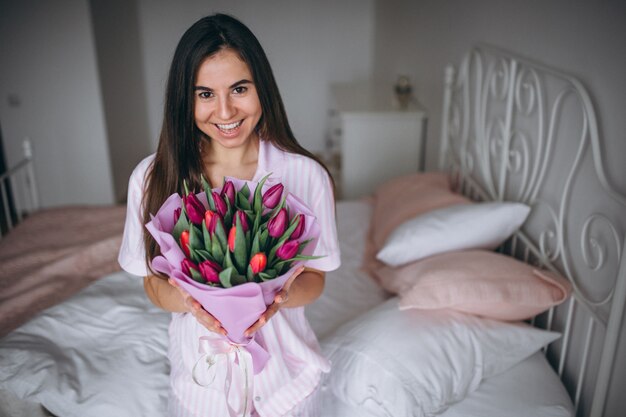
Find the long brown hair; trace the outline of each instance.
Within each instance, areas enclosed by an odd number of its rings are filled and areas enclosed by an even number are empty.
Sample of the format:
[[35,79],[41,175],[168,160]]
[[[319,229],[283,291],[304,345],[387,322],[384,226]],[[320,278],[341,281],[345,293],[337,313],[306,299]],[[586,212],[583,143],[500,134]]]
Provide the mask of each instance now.
[[[201,190],[202,159],[199,146],[202,140],[211,140],[196,127],[194,119],[194,88],[197,71],[204,60],[223,49],[230,49],[237,52],[241,58],[250,68],[262,108],[262,115],[257,127],[259,137],[288,152],[304,155],[318,162],[328,171],[322,162],[298,143],[291,130],[280,94],[270,65],[265,53],[256,37],[243,23],[228,15],[217,14],[199,19],[184,33],[177,46],[171,64],[165,94],[164,117],[155,158],[147,174],[145,193],[143,197],[143,220],[149,219],[170,195],[177,192],[182,194],[182,180],[186,179],[191,189]],[[149,233],[143,232],[147,266],[159,252],[158,245]]]

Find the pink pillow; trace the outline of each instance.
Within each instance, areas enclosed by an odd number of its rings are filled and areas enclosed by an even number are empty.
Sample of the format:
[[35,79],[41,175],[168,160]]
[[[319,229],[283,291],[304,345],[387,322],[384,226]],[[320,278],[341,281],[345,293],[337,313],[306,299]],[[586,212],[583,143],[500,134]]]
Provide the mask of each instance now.
[[514,321],[528,319],[567,299],[571,291],[571,285],[565,278],[545,270],[541,270],[506,255],[482,250],[470,250],[459,252],[450,252],[426,258],[399,268],[383,267],[376,271],[382,286],[389,291],[400,294],[400,309],[439,309],[446,308],[495,319]]
[[459,194],[452,191],[447,174],[440,172],[427,172],[398,177],[380,185],[372,195],[373,208],[369,231],[364,254],[363,269],[376,279],[375,271],[384,265],[376,259],[376,254],[383,246],[389,235],[402,223],[420,214],[436,209],[462,203],[470,203],[470,200]]
[[418,215],[436,209],[460,203],[470,203],[468,199],[461,195],[452,191],[448,179],[447,174],[438,172],[430,172],[426,173],[418,173],[393,179],[378,187],[374,193],[374,205],[372,221],[372,240],[378,251],[383,246],[389,234],[405,221]]

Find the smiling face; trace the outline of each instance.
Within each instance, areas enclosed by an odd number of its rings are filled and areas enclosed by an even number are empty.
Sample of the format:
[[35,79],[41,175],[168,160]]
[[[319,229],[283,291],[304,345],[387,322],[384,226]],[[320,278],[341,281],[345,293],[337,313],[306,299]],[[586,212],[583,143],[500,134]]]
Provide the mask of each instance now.
[[248,144],[256,135],[255,129],[262,115],[262,109],[250,69],[235,51],[228,49],[224,49],[205,59],[198,69],[194,90],[194,115],[196,126],[211,139],[212,145],[232,149]]

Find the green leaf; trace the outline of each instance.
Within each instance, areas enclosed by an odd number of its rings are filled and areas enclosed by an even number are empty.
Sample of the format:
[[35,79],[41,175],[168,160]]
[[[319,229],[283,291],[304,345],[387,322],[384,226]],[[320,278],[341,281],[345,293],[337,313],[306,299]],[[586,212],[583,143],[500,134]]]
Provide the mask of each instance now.
[[210,234],[207,228],[206,222],[203,219],[202,226],[202,231],[204,243],[204,248],[209,251],[210,251],[212,247],[211,238]]
[[211,252],[212,255],[215,261],[221,265],[223,263],[224,259],[224,252],[223,248],[218,239],[213,239],[212,243]]
[[220,272],[218,276],[219,276],[220,283],[221,283],[224,288],[228,288],[232,287],[232,283],[231,282],[234,271],[234,267],[228,267]]
[[250,258],[255,254],[261,252],[259,238],[259,233],[257,233],[254,237],[252,241],[250,252],[249,251]]
[[201,273],[193,268],[190,268],[191,278],[195,281],[202,283],[206,282],[206,280],[202,277]]
[[233,256],[235,265],[239,273],[244,274],[246,273],[246,268],[248,264],[247,253],[246,237],[241,224],[239,217],[235,215],[236,225],[236,230],[234,250]]
[[243,275],[238,274],[234,273],[231,277],[231,283],[233,286],[240,285],[248,282],[245,276]]
[[278,275],[277,271],[274,269],[268,269],[258,274],[260,278],[264,281],[270,280],[276,278]]
[[257,185],[255,189],[254,197],[253,202],[253,208],[255,212],[260,214],[262,210],[262,188],[264,184],[270,175],[271,174],[269,174],[262,178],[262,179]]
[[259,230],[261,223],[262,216],[260,212],[259,214],[255,214],[253,218],[252,216],[251,219],[254,219],[253,223],[252,232],[252,236],[256,236]]
[[190,249],[190,258],[197,264],[201,262],[201,258],[197,252],[197,251],[191,248]]
[[228,249],[225,250],[225,251],[223,263],[226,269],[227,268],[235,268],[235,266],[233,263],[232,258]]
[[249,199],[250,195],[250,191],[247,183],[245,183],[243,187],[239,190],[239,193],[242,193],[245,198],[248,199]]
[[251,266],[249,265],[248,264],[246,276],[248,282],[254,282],[254,273]]
[[213,257],[210,252],[206,250],[201,249],[195,251],[202,260],[199,263],[203,261],[209,260],[212,261],[216,261]]
[[215,203],[212,194],[212,187],[210,183],[201,175],[201,180],[210,210],[215,211],[216,211]]
[[174,227],[173,232],[172,230],[172,235],[177,242],[179,242],[181,233],[189,228],[189,224],[184,208],[181,210],[181,214],[177,222]]
[[[236,206],[243,210],[252,210],[252,208],[247,196],[243,193],[241,191],[236,193]],[[247,188],[247,183],[246,186]]]
[[217,221],[216,227],[215,230],[215,235],[219,241],[220,245],[221,244],[222,248],[226,248],[228,243],[226,234],[223,225],[221,221]]
[[192,225],[190,225],[189,232],[190,232],[189,237],[189,243],[190,249],[195,249],[195,250],[204,248],[204,242],[202,238],[201,233],[196,226]]
[[261,251],[266,251],[266,249],[268,245],[269,233],[268,229],[264,229],[260,234],[259,238],[260,250]]

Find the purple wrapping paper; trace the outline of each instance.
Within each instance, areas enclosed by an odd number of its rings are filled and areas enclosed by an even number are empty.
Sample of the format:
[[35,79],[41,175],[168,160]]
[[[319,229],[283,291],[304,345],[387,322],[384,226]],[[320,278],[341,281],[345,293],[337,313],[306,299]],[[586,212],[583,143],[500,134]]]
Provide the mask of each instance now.
[[[254,372],[256,374],[262,370],[270,356],[264,347],[258,343],[256,334],[247,339],[243,332],[253,324],[273,301],[275,296],[282,288],[287,280],[304,261],[295,262],[287,273],[268,281],[260,283],[247,283],[229,288],[217,288],[199,283],[183,273],[181,265],[185,255],[171,234],[174,227],[174,210],[181,207],[181,195],[173,194],[165,202],[146,227],[160,247],[162,255],[154,258],[152,262],[153,269],[174,279],[212,315],[220,321],[227,333],[226,338],[232,343],[244,346],[252,356]],[[317,244],[320,233],[320,228],[315,217],[309,208],[300,199],[287,192],[286,203],[292,216],[296,213],[301,213],[306,217],[305,230],[299,241],[314,239],[304,248],[302,255],[312,255]],[[256,183],[233,178],[227,178],[234,183],[236,190],[240,190],[243,185],[247,182],[253,199]],[[208,205],[204,192],[196,194],[207,209]],[[263,187],[263,193],[273,184],[273,180],[269,177]],[[213,190],[220,192],[219,188]]]

